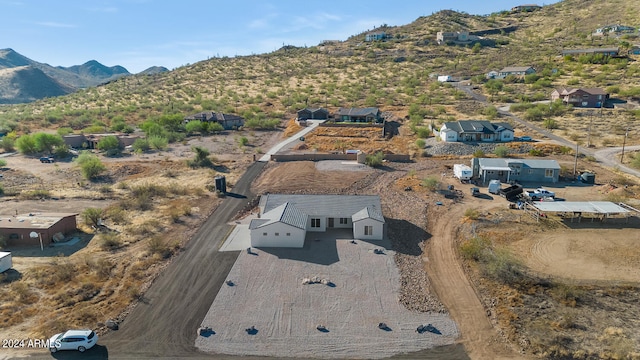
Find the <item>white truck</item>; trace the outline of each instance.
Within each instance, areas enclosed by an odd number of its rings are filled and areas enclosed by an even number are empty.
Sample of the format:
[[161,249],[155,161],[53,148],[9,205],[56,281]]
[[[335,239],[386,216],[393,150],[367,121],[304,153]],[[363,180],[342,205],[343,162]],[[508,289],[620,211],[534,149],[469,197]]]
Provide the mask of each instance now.
[[538,188],[532,191],[527,191],[523,194],[532,201],[537,201],[542,200],[546,198],[550,199],[554,199],[555,197],[555,193],[551,191],[547,190],[543,188]]
[[488,192],[492,194],[499,194],[501,189],[501,184],[500,180],[494,179],[495,180],[490,180],[488,187]]
[[452,82],[453,80],[451,76],[447,75],[441,75],[436,79],[440,82]]
[[4,272],[12,268],[12,260],[11,253],[9,252],[0,252],[0,273]]
[[453,167],[454,176],[460,180],[461,182],[465,182],[469,181],[472,177],[473,176],[473,172],[470,166],[462,164],[454,164]]

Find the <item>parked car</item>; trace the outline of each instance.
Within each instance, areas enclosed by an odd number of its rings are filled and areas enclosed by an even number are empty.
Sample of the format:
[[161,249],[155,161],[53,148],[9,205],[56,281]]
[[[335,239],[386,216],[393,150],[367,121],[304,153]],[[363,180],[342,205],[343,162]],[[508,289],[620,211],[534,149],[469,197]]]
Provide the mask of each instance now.
[[93,347],[96,343],[98,339],[98,335],[92,330],[69,330],[65,332],[57,334],[51,337],[49,341],[49,348],[52,353],[61,350],[76,350],[80,352],[83,352]]
[[543,188],[539,188],[532,191],[526,191],[524,195],[533,201],[535,201],[542,200],[546,198],[550,199],[554,199],[556,194],[552,191],[547,190]]
[[55,161],[55,159],[53,157],[49,156],[44,156],[46,157],[41,157],[40,160],[41,163],[54,163]]
[[520,139],[518,140],[522,141],[529,142],[533,140],[530,136],[522,136],[518,138]]

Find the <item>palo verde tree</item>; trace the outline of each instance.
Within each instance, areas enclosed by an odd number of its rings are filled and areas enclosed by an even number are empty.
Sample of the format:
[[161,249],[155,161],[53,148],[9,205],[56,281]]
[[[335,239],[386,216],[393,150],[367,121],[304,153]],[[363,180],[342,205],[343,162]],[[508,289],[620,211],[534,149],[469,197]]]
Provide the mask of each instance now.
[[82,152],[75,160],[79,167],[84,178],[90,180],[94,179],[107,169],[105,166],[97,156],[92,154],[88,152]]

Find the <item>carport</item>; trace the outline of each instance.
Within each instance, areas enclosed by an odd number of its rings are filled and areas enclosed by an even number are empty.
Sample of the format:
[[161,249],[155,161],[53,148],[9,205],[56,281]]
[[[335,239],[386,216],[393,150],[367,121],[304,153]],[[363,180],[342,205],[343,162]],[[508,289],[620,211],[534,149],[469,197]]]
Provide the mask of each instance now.
[[574,202],[561,201],[556,202],[539,202],[528,204],[526,206],[535,208],[538,220],[541,217],[546,217],[546,213],[555,213],[563,219],[568,219],[572,222],[577,221],[578,223],[582,221],[583,217],[587,216],[592,221],[597,220],[603,222],[607,219],[616,216],[620,216],[624,217],[627,223],[632,211],[640,213],[640,211],[630,206],[623,203],[616,203],[604,201]]

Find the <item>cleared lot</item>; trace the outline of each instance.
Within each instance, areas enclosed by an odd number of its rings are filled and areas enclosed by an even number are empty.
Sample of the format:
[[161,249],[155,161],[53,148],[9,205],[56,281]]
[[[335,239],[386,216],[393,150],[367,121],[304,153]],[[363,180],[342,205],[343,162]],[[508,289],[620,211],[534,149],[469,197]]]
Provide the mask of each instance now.
[[[253,254],[241,253],[228,277],[234,286],[223,285],[202,324],[211,327],[216,333],[207,337],[199,336],[195,346],[204,351],[238,355],[287,356],[333,358],[380,358],[453,343],[458,336],[458,330],[448,315],[407,311],[398,301],[398,293],[400,276],[387,243],[357,241],[352,243],[347,232],[334,231],[308,235],[303,249],[254,249]],[[303,279],[316,277],[330,281],[329,286],[320,283],[303,285]],[[430,331],[416,333],[416,327],[431,324]],[[387,331],[377,328],[381,321],[389,326]],[[253,336],[244,330],[252,326],[257,330]],[[328,331],[322,332],[315,329],[318,324],[324,325]],[[376,254],[373,250],[384,246],[384,254]]]

